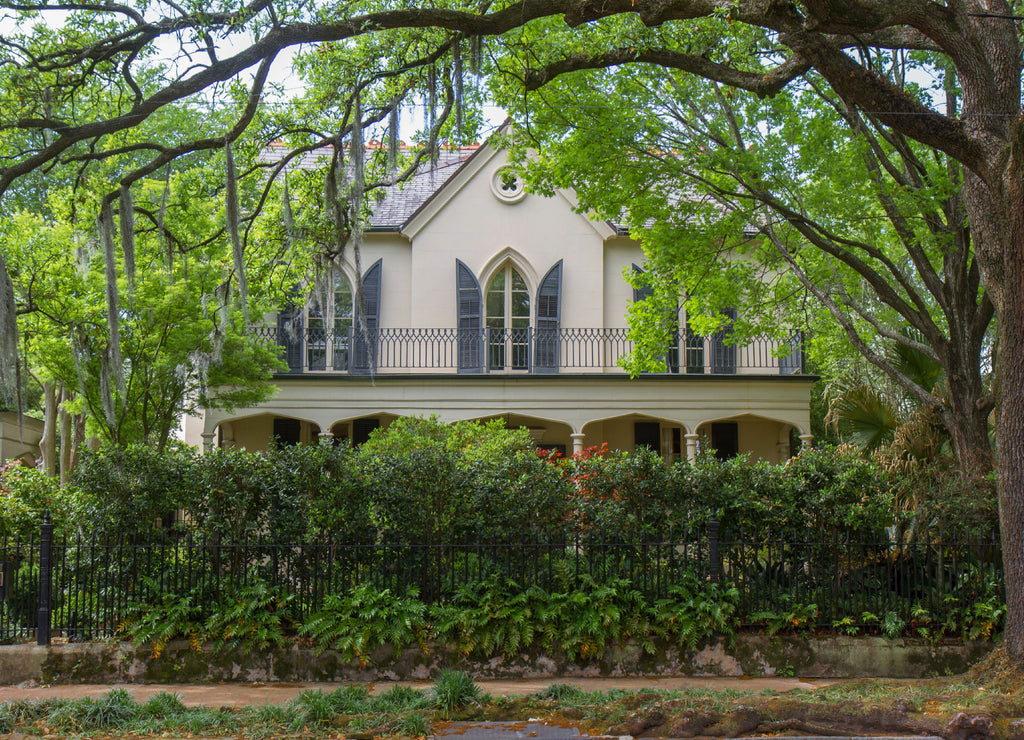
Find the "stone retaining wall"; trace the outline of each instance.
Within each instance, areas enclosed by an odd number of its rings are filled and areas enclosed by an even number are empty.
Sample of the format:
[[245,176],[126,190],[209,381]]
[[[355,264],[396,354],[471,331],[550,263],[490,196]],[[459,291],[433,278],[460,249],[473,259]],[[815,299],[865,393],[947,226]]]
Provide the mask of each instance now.
[[920,640],[890,640],[872,637],[827,637],[739,635],[730,640],[713,640],[697,651],[664,645],[650,656],[633,644],[609,646],[601,659],[570,661],[566,656],[524,652],[511,658],[471,659],[444,646],[429,645],[426,651],[405,648],[396,655],[388,647],[378,650],[363,663],[348,661],[332,650],[320,654],[297,647],[254,653],[214,651],[208,645],[198,654],[185,642],[170,644],[159,658],[152,659],[149,648],[128,643],[80,643],[42,647],[31,645],[0,646],[0,682],[11,685],[30,680],[42,683],[123,683],[220,681],[261,682],[428,680],[444,668],[463,670],[480,679],[519,679],[633,676],[766,676],[915,678],[960,673],[991,650],[991,642],[931,642]]

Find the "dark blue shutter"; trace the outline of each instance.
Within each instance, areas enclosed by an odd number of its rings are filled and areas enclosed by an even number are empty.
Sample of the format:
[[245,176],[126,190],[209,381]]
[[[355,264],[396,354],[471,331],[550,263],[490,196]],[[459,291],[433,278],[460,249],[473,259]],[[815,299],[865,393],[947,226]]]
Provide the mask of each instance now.
[[537,297],[534,361],[535,373],[557,373],[559,364],[560,298],[563,260],[559,260],[542,279],[538,288]]
[[787,344],[783,349],[788,349],[789,354],[779,357],[780,374],[785,375],[801,373],[803,369],[803,332],[797,331],[791,335]]
[[713,335],[711,343],[711,373],[716,374],[736,374],[736,348],[734,344],[727,343],[733,334],[733,324],[737,315],[735,308],[723,309],[720,313],[728,319],[728,324]]
[[365,272],[362,279],[363,304],[365,308],[365,318],[366,332],[362,331],[362,322],[358,300],[354,312],[355,321],[353,323],[354,345],[352,373],[366,373],[376,366],[376,359],[378,345],[382,260],[379,260]]
[[456,267],[457,337],[458,369],[459,373],[481,373],[483,369],[482,293],[479,283],[471,270],[460,260],[456,259]]
[[[645,300],[653,295],[653,288],[649,285],[645,285],[638,287],[634,284],[633,291],[633,302],[635,303]],[[634,263],[632,265],[632,269],[635,276],[641,274],[645,271]]]
[[[678,314],[678,306],[674,316],[670,317],[672,324],[671,343],[664,356],[667,371],[671,373],[678,373],[680,364],[678,321],[675,319]],[[651,285],[644,285],[640,287],[633,286],[633,299],[634,303],[645,300],[653,295],[654,291]],[[641,274],[645,271],[634,263],[632,269],[635,275]]]
[[277,320],[277,336],[278,344],[284,348],[284,358],[288,365],[288,373],[302,373],[303,345],[303,331],[302,308],[291,305],[279,312]]

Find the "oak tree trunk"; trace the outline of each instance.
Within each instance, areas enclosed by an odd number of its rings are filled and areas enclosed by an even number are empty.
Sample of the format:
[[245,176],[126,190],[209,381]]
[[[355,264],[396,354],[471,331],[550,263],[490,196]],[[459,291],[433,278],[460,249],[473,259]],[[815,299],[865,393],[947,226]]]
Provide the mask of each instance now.
[[997,365],[999,393],[997,427],[998,453],[998,475],[1001,539],[1007,599],[1007,618],[1004,634],[1004,649],[1013,656],[1024,658],[1024,183],[1015,177],[1008,185],[1007,200],[1021,207],[1008,208],[1010,241],[1005,247],[1003,255],[1003,289],[999,322],[999,351]]

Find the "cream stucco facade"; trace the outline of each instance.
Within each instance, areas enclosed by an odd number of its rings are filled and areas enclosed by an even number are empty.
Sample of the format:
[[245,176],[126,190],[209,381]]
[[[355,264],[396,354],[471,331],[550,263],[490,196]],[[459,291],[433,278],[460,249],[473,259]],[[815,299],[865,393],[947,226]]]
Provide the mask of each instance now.
[[11,459],[25,459],[33,462],[40,455],[39,446],[43,431],[43,423],[39,420],[22,415],[20,421],[16,412],[2,411],[0,415],[0,465]]
[[286,435],[291,442],[313,442],[342,437],[358,442],[374,427],[400,416],[437,414],[442,420],[504,418],[509,425],[529,427],[538,443],[572,450],[604,442],[617,449],[643,444],[657,448],[667,457],[695,454],[698,443],[718,442],[775,462],[792,455],[795,438],[809,441],[809,389],[813,381],[773,342],[734,347],[713,338],[696,338],[681,330],[670,372],[629,378],[616,362],[631,347],[626,334],[628,306],[638,297],[624,276],[644,262],[641,246],[613,225],[577,214],[571,192],[545,197],[524,192],[501,149],[485,145],[474,152],[448,153],[437,169],[390,193],[379,206],[361,249],[368,332],[360,336],[350,293],[358,278],[350,261],[339,266],[344,279],[332,305],[295,307],[277,319],[277,338],[286,346],[290,371],[276,376],[277,395],[259,406],[231,413],[209,410],[201,422],[204,443],[261,449]]

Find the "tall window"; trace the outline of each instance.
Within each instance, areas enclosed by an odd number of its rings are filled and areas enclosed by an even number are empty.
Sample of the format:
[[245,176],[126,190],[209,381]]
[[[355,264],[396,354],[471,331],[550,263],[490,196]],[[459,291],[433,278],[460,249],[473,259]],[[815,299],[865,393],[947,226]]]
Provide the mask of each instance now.
[[486,307],[486,325],[488,332],[488,361],[490,370],[525,370],[529,368],[530,295],[526,282],[520,273],[510,264],[506,264],[493,277],[487,286],[485,303]]
[[327,305],[321,305],[322,294],[315,290],[307,310],[307,368],[311,370],[323,370],[329,367],[336,370],[347,370],[349,366],[349,353],[353,315],[353,294],[349,283],[342,273],[336,273],[333,282],[332,290],[327,297]]

